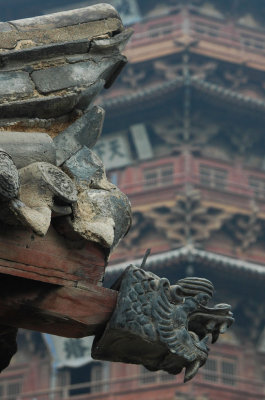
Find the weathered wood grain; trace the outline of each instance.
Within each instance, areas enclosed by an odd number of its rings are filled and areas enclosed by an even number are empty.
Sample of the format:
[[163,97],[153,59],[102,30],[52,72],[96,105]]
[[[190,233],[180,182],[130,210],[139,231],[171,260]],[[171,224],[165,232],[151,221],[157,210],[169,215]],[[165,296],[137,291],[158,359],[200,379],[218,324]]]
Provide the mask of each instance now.
[[0,275],[0,288],[1,292],[0,303],[0,315],[2,324],[48,333],[60,336],[76,338],[92,335],[99,331],[106,324],[115,308],[117,297],[117,292],[93,285],[88,284],[85,290],[80,288],[65,288],[60,286],[4,275]]
[[81,284],[92,283],[96,285],[100,285],[104,274],[106,263],[106,258],[105,251],[97,244],[83,240],[76,242],[68,240],[61,236],[51,227],[45,237],[40,237],[23,228],[11,228],[2,224],[0,228],[0,272],[6,274],[15,275],[30,279],[59,284],[66,286],[74,286]]

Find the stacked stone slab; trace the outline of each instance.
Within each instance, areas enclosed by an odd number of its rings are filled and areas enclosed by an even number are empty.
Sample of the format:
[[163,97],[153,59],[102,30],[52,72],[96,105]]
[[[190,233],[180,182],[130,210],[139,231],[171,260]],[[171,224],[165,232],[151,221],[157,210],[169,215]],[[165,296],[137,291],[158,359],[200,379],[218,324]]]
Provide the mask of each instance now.
[[[4,186],[9,179],[10,193],[18,193],[13,198],[2,196],[5,204],[0,215],[2,222],[13,225],[18,221],[23,225],[31,228],[37,235],[45,235],[49,228],[52,216],[72,216],[73,221],[70,225],[75,232],[83,238],[98,243],[108,249],[113,248],[128,229],[130,222],[130,208],[126,197],[113,185],[107,182],[103,164],[91,151],[101,132],[105,110],[93,105],[93,101],[102,88],[108,88],[126,63],[126,57],[120,54],[131,34],[131,30],[125,30],[118,14],[112,6],[105,4],[80,9],[0,24],[0,147],[4,152],[0,163],[2,170],[0,185]],[[61,180],[70,189],[72,179],[78,196],[62,197],[68,201],[59,207],[54,199],[62,189]],[[12,179],[21,183],[19,191],[12,186]],[[40,162],[53,164],[53,168],[46,165],[32,165]],[[53,223],[61,232],[61,224]],[[19,170],[18,174],[14,168],[12,161]],[[96,176],[100,170],[101,180]],[[35,182],[31,189],[29,181]],[[39,176],[38,181],[34,181],[33,177]],[[48,189],[43,189],[44,181]],[[13,171],[12,177],[8,171]],[[38,184],[42,190],[37,189]]]
[[109,87],[126,62],[126,58],[120,54],[131,32],[124,29],[119,16],[113,7],[105,4],[85,8],[4,23],[0,23],[0,123],[2,129],[7,126],[14,128],[21,125],[52,132],[55,124],[59,120],[65,124],[70,123],[69,118],[75,119],[76,115],[69,114],[78,109],[82,110],[86,109],[102,87]]

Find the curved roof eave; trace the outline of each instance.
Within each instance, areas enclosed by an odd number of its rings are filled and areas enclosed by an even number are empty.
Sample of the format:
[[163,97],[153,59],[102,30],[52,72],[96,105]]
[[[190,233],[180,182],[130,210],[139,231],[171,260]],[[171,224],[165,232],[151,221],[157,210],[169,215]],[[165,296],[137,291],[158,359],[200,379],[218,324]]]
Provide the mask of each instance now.
[[[265,265],[262,265],[234,258],[211,252],[203,250],[198,249],[191,245],[188,245],[183,247],[173,250],[162,253],[156,254],[149,256],[147,261],[146,266],[148,270],[152,270],[157,268],[163,263],[170,261],[175,261],[179,259],[188,259],[192,256],[194,258],[203,262],[211,262],[211,267],[215,268],[218,265],[226,268],[230,270],[232,269],[235,271],[245,272],[253,274],[265,279]],[[123,262],[118,264],[107,267],[107,274],[121,272],[126,269],[129,263],[127,262]],[[140,267],[142,262],[142,258],[133,260],[130,264]]]
[[264,112],[265,110],[265,100],[251,97],[208,81],[194,77],[192,77],[188,80],[183,77],[178,77],[173,80],[168,81],[127,94],[121,96],[108,99],[99,104],[106,110],[112,110],[129,107],[136,104],[146,103],[147,100],[154,99],[173,92],[178,88],[184,87],[189,85],[198,91],[204,93],[221,100],[226,100],[226,104],[230,103],[256,110]]

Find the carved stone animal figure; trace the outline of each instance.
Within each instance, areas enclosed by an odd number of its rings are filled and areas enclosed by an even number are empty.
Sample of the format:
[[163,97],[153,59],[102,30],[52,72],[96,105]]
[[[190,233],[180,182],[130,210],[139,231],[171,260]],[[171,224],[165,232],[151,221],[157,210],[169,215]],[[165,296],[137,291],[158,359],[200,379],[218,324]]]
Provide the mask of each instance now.
[[209,350],[207,343],[209,334],[213,334],[213,341],[232,324],[233,320],[229,305],[221,304],[211,308],[206,306],[212,296],[214,288],[210,281],[200,278],[186,278],[179,281],[172,287],[166,278],[161,278],[151,273],[130,265],[125,272],[115,289],[119,290],[117,306],[103,334],[96,336],[93,346],[92,355],[95,359],[142,364],[151,371],[162,370],[172,374],[178,374],[186,367],[185,382],[193,378],[201,366],[206,362]]

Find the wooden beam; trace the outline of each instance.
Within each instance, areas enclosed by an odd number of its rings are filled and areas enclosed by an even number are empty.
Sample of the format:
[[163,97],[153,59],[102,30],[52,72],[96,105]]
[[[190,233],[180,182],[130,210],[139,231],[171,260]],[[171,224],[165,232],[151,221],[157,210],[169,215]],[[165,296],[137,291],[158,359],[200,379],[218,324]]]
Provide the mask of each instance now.
[[0,302],[0,312],[1,324],[21,328],[33,330],[65,337],[76,338],[93,335],[99,330],[103,328],[111,316],[116,304],[117,296],[117,292],[109,289],[87,284],[85,288],[73,287],[74,288],[60,286],[6,275],[0,275],[0,289],[1,293]]
[[69,240],[60,235],[51,227],[45,237],[41,237],[28,230],[23,227],[14,229],[3,224],[0,228],[0,273],[12,275],[34,280],[66,286],[76,286],[79,284],[93,284],[97,285],[101,284],[104,274],[107,261],[106,250],[97,244],[80,239],[79,241]]

